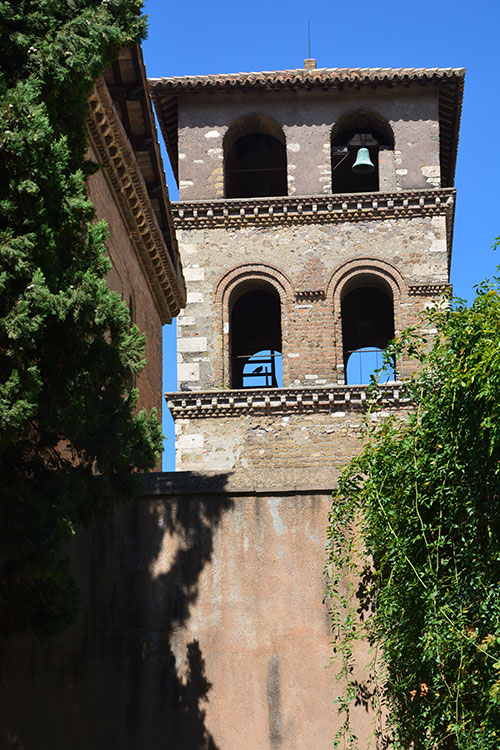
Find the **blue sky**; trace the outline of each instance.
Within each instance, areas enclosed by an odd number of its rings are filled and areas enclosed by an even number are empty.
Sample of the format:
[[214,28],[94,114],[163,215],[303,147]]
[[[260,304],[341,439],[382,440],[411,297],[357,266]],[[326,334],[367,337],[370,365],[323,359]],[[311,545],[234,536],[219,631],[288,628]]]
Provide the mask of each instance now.
[[[149,35],[142,48],[149,77],[282,69],[302,67],[304,58],[308,56],[307,33],[308,19],[311,27],[311,56],[316,58],[318,67],[467,67],[456,177],[457,199],[451,280],[456,294],[471,300],[474,285],[493,273],[500,262],[500,251],[490,249],[500,230],[500,139],[498,135],[500,120],[499,50],[500,4],[499,0],[479,0],[475,2],[422,0],[417,3],[359,1],[355,3],[314,2],[264,2],[260,0],[248,3],[222,1],[206,2],[169,3],[164,0],[146,0],[145,11],[149,16]],[[166,331],[164,390],[175,389],[175,356],[172,345],[172,333]],[[167,168],[167,178],[172,200],[178,197],[172,173]],[[173,437],[170,433],[165,468],[173,468],[171,453]],[[167,420],[166,433],[171,429]]]

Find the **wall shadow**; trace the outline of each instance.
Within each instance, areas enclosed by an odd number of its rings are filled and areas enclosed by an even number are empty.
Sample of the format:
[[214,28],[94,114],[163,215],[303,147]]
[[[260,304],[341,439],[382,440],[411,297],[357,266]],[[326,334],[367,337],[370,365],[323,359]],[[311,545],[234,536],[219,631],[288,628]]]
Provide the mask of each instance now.
[[205,672],[205,661],[197,637],[189,637],[189,619],[199,594],[200,574],[213,557],[214,537],[223,516],[234,504],[225,494],[227,474],[202,474],[183,472],[150,474],[145,479],[145,495],[131,507],[119,510],[107,525],[98,527],[76,540],[74,558],[84,605],[78,622],[67,632],[42,644],[24,640],[15,646],[12,668],[0,691],[0,748],[23,750],[91,750],[119,747],[123,750],[141,750],[146,747],[156,750],[219,750],[205,723],[205,707],[210,698],[211,684]]

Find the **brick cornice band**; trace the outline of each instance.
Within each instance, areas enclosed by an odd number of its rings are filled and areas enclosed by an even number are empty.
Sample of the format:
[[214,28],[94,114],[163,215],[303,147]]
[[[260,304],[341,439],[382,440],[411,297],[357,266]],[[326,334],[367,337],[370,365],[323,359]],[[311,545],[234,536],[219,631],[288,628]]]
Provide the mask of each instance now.
[[91,141],[104,168],[122,210],[128,229],[130,237],[147,278],[163,323],[168,323],[184,307],[185,301],[180,289],[178,278],[153,210],[150,203],[148,192],[134,154],[103,79],[99,79],[89,99],[88,127]]
[[385,408],[398,408],[410,404],[402,382],[380,385],[375,400],[366,385],[343,385],[321,388],[268,388],[189,392],[170,392],[165,394],[166,401],[174,419],[183,418],[192,418],[240,416],[247,414],[267,414],[278,415],[302,413],[364,410],[375,401],[379,405]]
[[175,227],[179,229],[198,229],[222,227],[235,228],[250,226],[276,226],[308,224],[331,224],[375,220],[380,220],[440,215],[446,218],[447,247],[449,257],[451,252],[455,198],[455,188],[443,188],[432,190],[419,190],[377,193],[342,194],[319,196],[236,199],[218,199],[207,201],[181,201],[171,204]]

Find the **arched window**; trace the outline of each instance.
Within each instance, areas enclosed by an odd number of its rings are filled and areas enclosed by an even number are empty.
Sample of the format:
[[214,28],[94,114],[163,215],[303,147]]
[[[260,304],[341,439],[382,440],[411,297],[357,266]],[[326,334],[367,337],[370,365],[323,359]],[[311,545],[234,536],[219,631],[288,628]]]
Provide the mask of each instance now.
[[331,151],[332,173],[332,193],[377,192],[380,188],[379,159],[380,150],[392,150],[394,146],[394,139],[391,127],[381,116],[371,112],[358,111],[345,114],[338,121],[332,130]]
[[273,286],[264,282],[250,281],[240,284],[233,292],[230,302],[230,336],[231,388],[278,387],[282,386],[281,363],[282,339],[281,322],[281,307],[279,295]]
[[[383,363],[383,353],[389,342],[394,336],[394,308],[392,290],[380,277],[361,275],[353,278],[343,291],[341,306],[342,324],[343,357],[347,383],[368,383],[374,370],[379,369]],[[395,380],[394,366],[384,369],[380,381]]]
[[230,198],[238,198],[276,196],[287,196],[287,167],[285,138],[281,127],[274,121],[262,115],[249,115],[238,120],[231,126],[224,140],[225,186],[225,197]]

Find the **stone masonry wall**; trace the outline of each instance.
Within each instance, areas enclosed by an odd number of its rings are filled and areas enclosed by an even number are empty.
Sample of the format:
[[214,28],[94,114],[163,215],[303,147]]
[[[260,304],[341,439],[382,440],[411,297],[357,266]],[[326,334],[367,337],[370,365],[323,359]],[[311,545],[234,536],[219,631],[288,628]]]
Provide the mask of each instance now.
[[[336,480],[340,471],[361,449],[364,429],[364,415],[359,411],[346,409],[333,411],[329,413],[291,413],[284,415],[261,415],[245,414],[231,417],[217,416],[191,419],[176,418],[176,468],[180,471],[194,471],[210,469],[216,471],[238,471],[240,476],[250,476],[257,471],[265,471],[270,485],[285,483],[283,472],[290,487],[308,480],[313,483],[319,472],[329,472],[332,482]],[[393,412],[381,411],[371,415],[370,419],[372,423]],[[398,415],[403,416],[406,410],[398,409]]]
[[288,195],[314,195],[331,193],[332,187],[330,138],[333,125],[343,113],[359,110],[374,112],[385,118],[393,129],[395,142],[394,151],[380,151],[380,189],[385,191],[440,187],[438,99],[435,85],[423,86],[416,84],[407,88],[398,87],[390,89],[378,87],[376,91],[292,91],[248,92],[232,91],[230,97],[225,93],[198,94],[194,96],[181,95],[179,105],[179,187],[181,200],[206,200],[224,197],[223,141],[230,124],[243,115],[256,113],[271,117],[283,128],[287,149]]
[[[126,225],[103,170],[90,177],[89,184],[90,197],[94,205],[98,219],[105,218],[108,223],[110,236],[106,246],[113,266],[107,278],[110,288],[117,292],[128,306],[133,308],[134,321],[140,330],[146,333],[146,366],[137,378],[137,386],[139,390],[139,408],[149,409],[156,407],[160,421],[162,412],[162,329],[160,317],[151,292],[127,231]],[[97,156],[91,153],[90,157],[98,162]]]
[[[410,290],[410,285],[447,284],[449,272],[445,216],[426,216],[329,224],[314,224],[207,228],[203,229],[178,229],[178,237],[188,291],[186,308],[178,317],[178,381],[193,390],[229,387],[229,324],[228,295],[223,292],[241,274],[258,274],[275,281],[281,300],[283,339],[283,386],[337,384],[343,378],[339,285],[345,273],[378,273],[389,283],[394,283],[395,328],[400,330],[416,321],[417,313],[436,300],[424,291]],[[399,363],[400,374],[404,375],[405,363]]]

